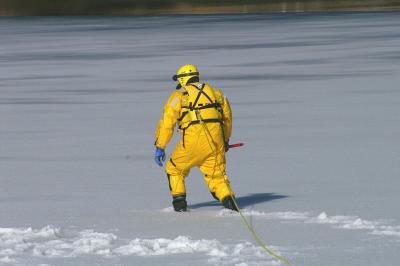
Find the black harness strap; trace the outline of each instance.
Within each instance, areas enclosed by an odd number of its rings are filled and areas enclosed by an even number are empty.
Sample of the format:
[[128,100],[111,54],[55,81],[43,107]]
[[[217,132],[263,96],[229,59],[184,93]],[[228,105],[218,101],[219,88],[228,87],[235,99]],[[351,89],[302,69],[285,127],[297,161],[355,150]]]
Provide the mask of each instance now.
[[[196,106],[199,99],[202,93],[205,94],[207,98],[209,98],[208,95],[207,96],[203,91],[203,90],[205,86],[205,84],[202,84],[201,88],[198,88],[197,86],[190,84],[195,88],[199,90],[199,91],[195,100],[192,105],[192,103],[190,103],[190,110],[194,110],[193,108]],[[212,102],[212,101],[213,100],[209,101]]]
[[182,111],[182,115],[178,118],[178,121],[182,121],[182,120],[188,113],[188,111],[184,111],[183,113]]
[[[198,103],[199,107],[194,107],[190,105],[191,106],[183,106],[180,108],[184,109],[195,110],[200,110],[210,108],[217,108],[217,110],[220,106],[221,108],[221,104],[217,102],[209,104],[204,105]],[[188,113],[188,111],[184,111],[181,116],[178,120],[178,121],[182,120],[184,116]]]
[[210,95],[207,95],[202,89],[201,92],[210,102],[211,103],[213,103],[212,99],[208,96]]
[[183,146],[185,149],[185,132],[188,127],[188,125],[186,128],[182,129],[182,138]]
[[199,88],[196,86],[192,84],[191,84],[192,86],[198,90],[199,90],[199,92],[194,103],[193,102],[193,107],[195,107],[202,93],[209,101],[211,105],[212,104],[214,103],[210,96],[206,93],[204,91],[205,84],[202,84],[201,88]]
[[199,121],[201,120],[191,121],[189,124],[185,129],[192,125],[197,124],[199,124],[203,122],[206,123],[223,123],[222,119],[202,119],[204,120]]
[[195,108],[193,109],[196,110],[200,110],[210,108],[218,108],[222,106],[220,104],[216,102],[217,103],[213,103],[202,106]]
[[219,123],[223,124],[223,120],[218,118],[211,118],[213,119],[209,119],[197,120],[189,122],[189,124],[185,127],[179,126],[179,129],[185,131],[188,127],[192,125],[199,124],[202,122],[207,123]]
[[[193,103],[191,102],[190,101],[189,106],[182,106],[182,108],[188,109],[190,110],[186,111],[182,112],[181,116],[178,119],[178,121],[182,121],[185,116],[191,111],[197,110],[201,110],[209,108],[214,108],[221,112],[221,104],[217,102],[214,102],[208,94],[204,92],[205,84],[201,84],[200,88],[193,84],[189,84],[191,85],[198,90],[198,93]],[[213,118],[211,119],[207,119],[191,121],[189,123],[186,127],[179,126],[179,129],[182,130],[182,137],[183,147],[185,147],[185,133],[186,129],[192,125],[199,124],[203,122],[206,123],[218,123],[222,125],[223,125],[223,120],[218,118]],[[196,107],[201,96],[202,95],[203,95],[208,99],[209,103],[204,105],[200,104],[199,103],[199,107]],[[185,95],[189,94],[187,93],[187,91]]]
[[172,188],[170,182],[170,175],[168,174],[167,173],[168,183],[170,191],[172,191]]

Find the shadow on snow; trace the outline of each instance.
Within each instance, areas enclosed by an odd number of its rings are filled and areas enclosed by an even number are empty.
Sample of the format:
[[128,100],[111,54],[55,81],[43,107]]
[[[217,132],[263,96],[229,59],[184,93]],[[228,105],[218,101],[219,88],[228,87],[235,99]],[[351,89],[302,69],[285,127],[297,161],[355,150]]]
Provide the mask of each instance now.
[[[238,203],[240,208],[246,208],[246,207],[265,202],[281,199],[289,197],[285,195],[281,195],[273,193],[253,193],[245,196],[236,197],[236,199]],[[190,205],[189,204],[189,208],[194,209],[210,206],[219,206],[222,204],[221,203],[215,200],[213,201],[203,202]]]

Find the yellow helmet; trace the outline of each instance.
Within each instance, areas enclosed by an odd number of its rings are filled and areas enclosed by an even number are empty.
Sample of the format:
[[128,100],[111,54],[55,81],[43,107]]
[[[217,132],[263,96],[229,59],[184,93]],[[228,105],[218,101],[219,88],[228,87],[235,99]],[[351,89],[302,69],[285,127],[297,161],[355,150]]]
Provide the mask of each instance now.
[[189,64],[182,66],[177,72],[177,74],[173,76],[173,80],[175,81],[179,81],[179,82],[181,86],[185,86],[189,80],[193,77],[199,77],[199,73],[197,67],[194,65]]

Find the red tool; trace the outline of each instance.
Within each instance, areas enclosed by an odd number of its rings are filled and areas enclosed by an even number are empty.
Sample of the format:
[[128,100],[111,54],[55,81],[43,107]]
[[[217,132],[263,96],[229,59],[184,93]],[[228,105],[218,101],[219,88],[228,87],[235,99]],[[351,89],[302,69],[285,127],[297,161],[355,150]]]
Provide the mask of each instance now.
[[237,143],[233,144],[231,144],[230,143],[229,148],[235,148],[239,147],[244,146],[244,143]]

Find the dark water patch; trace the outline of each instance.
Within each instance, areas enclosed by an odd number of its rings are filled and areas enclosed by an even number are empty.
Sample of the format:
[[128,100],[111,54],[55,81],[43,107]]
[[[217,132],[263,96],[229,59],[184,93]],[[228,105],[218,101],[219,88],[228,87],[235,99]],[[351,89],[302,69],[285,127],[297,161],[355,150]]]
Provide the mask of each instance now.
[[10,156],[0,156],[0,161],[12,161],[14,158]]
[[49,52],[37,53],[18,53],[3,55],[0,56],[0,61],[8,62],[35,61],[91,61],[110,60],[131,59],[148,58],[152,58],[164,56],[173,56],[173,54],[165,52],[166,53],[144,53],[112,52],[114,53],[104,52],[95,53],[93,52],[88,53],[66,52],[61,53]]
[[349,34],[340,40],[338,40],[344,43],[346,40],[352,42],[356,41],[363,42],[371,40],[372,41],[381,41],[391,39],[399,39],[400,37],[400,32],[368,32],[364,33],[355,33]]
[[63,162],[99,162],[97,161],[104,162],[114,162],[118,161],[120,162],[132,160],[133,161],[145,161],[149,160],[149,157],[144,155],[143,156],[139,155],[135,156],[130,155],[104,156],[98,156],[94,155],[92,156],[87,156],[1,156],[0,161],[21,162],[58,162],[56,163]]
[[268,100],[266,101],[232,101],[229,103],[233,106],[244,106],[261,105],[274,105],[289,104],[296,103],[296,101],[278,100]]
[[386,20],[378,20],[373,23],[370,18],[368,22],[363,19],[359,19],[359,24],[357,20],[351,21],[351,24],[347,23],[339,24],[331,24],[317,25],[313,26],[313,30],[326,30],[325,34],[326,33],[335,32],[339,31],[340,32],[353,32],[354,34],[358,34],[368,32],[374,32],[379,35],[381,28],[395,28],[399,27],[400,23],[398,22],[391,23]]
[[[109,24],[100,25],[102,24],[95,25],[97,24],[91,25],[93,21],[89,20],[84,20],[83,23],[88,22],[89,25],[82,25],[74,23],[67,26],[63,24],[55,25],[50,25],[45,29],[37,29],[35,33],[44,33],[48,32],[65,33],[84,33],[88,32],[92,33],[99,32],[107,32],[111,31],[113,32],[124,31],[128,31],[145,30],[153,28],[151,24],[147,26],[143,23],[142,25],[136,25],[129,21],[131,25]],[[108,21],[112,24],[113,20],[104,20],[103,23]],[[123,21],[116,21],[123,23]]]
[[67,17],[10,17],[8,18],[0,17],[0,21],[5,25],[13,25],[17,24],[19,27],[13,29],[12,31],[5,27],[0,29],[3,33],[16,34],[39,34],[70,33],[107,32],[105,33],[123,31],[134,32],[141,31],[158,30],[161,28],[172,28],[198,25],[198,27],[202,27],[198,18],[189,16],[185,17],[181,20],[173,19],[168,16],[161,16],[129,17],[111,17],[101,16],[95,17],[77,16],[71,17],[65,16]]
[[[212,74],[205,75],[204,78],[208,80],[229,81],[294,81],[302,81],[325,80],[345,78],[362,77],[374,76],[387,75],[392,74],[387,71],[353,71],[355,72],[338,73],[334,73],[328,74],[324,73],[318,74],[271,74],[267,73],[255,74],[222,74],[218,75]],[[140,81],[147,82],[153,82],[164,83],[170,79],[170,77],[156,77],[152,79],[140,79]],[[243,86],[238,87],[243,89]],[[173,87],[174,85],[170,86]]]
[[107,88],[99,89],[95,88],[97,89],[46,89],[36,90],[39,92],[57,94],[61,94],[66,95],[64,94],[73,95],[105,95],[109,94],[110,95],[121,94],[154,93],[158,93],[166,90],[164,89],[134,89],[136,88],[128,89],[123,89],[113,88],[105,89]]
[[283,16],[280,14],[256,15],[246,14],[230,14],[214,15],[183,15],[175,16],[165,15],[147,16],[125,17],[115,17],[99,16],[95,17],[81,16],[67,17],[69,16],[59,17],[0,17],[0,21],[5,25],[12,25],[16,24],[20,26],[11,31],[6,27],[0,29],[3,33],[22,34],[65,33],[107,32],[112,32],[125,31],[129,32],[157,30],[164,29],[200,29],[204,28],[204,24],[214,27],[219,24],[224,25],[227,23],[246,23],[259,22],[278,23],[282,20],[288,20],[296,14],[287,14]]
[[74,101],[69,101],[53,99],[44,99],[24,98],[2,98],[4,99],[0,99],[0,105],[78,105],[99,104],[103,104],[107,102],[104,102]]
[[[191,28],[189,29],[203,28],[205,24],[214,27],[218,24],[224,25],[235,25],[236,23],[240,25],[270,25],[286,23],[289,24],[294,22],[297,24],[304,22],[321,21],[326,22],[331,20],[340,19],[350,20],[356,23],[358,19],[362,21],[365,16],[369,17],[370,21],[374,19],[374,14],[378,15],[383,12],[340,12],[335,13],[323,12],[315,12],[311,13],[278,13],[256,14],[220,14],[186,15],[173,16],[169,15],[136,16],[132,17],[116,17],[100,16],[92,17],[88,16],[38,17],[0,17],[0,21],[5,25],[17,24],[19,27],[9,31],[7,27],[3,27],[3,31],[15,34],[22,33],[44,33],[48,32],[59,33],[72,33],[104,31],[128,31],[145,30],[165,28],[176,29]],[[355,26],[370,28],[382,26],[375,23],[359,23]],[[335,29],[348,28],[348,26],[334,24],[333,27],[325,23],[320,27],[331,27]],[[396,17],[397,12],[384,12],[385,16],[389,16]],[[393,23],[388,25],[396,26],[399,24]],[[316,23],[315,28],[321,24]],[[380,21],[379,17],[374,20],[378,21]]]
[[11,130],[7,129],[6,131],[4,130],[1,131],[2,134],[22,135],[26,135],[41,134],[47,132],[44,130],[31,130],[27,129],[21,130]]
[[241,25],[245,24],[261,26],[268,26],[276,24],[281,25],[285,24],[289,25],[294,23],[301,28],[305,26],[314,29],[329,28],[333,30],[342,29],[350,29],[354,28],[373,29],[384,27],[397,27],[400,23],[398,19],[399,14],[398,11],[371,11],[369,12],[365,11],[329,12],[320,11],[316,12],[292,12],[244,14],[236,14],[232,15],[228,14],[224,15],[207,15],[206,18],[216,16],[220,19],[215,19],[214,22],[219,22],[223,23],[224,21],[233,22],[237,22]]
[[190,51],[195,50],[193,51],[204,50],[244,50],[255,49],[278,48],[285,48],[298,47],[313,46],[332,45],[341,43],[341,40],[316,40],[312,41],[306,40],[308,41],[296,41],[274,42],[253,43],[233,44],[235,43],[217,44],[208,43],[204,46],[200,45],[186,45],[179,47],[179,50]]
[[[236,122],[237,121],[243,121],[253,120],[260,121],[260,118],[263,119],[267,116],[265,113],[261,112],[254,112],[250,115],[240,114],[235,114],[234,118]],[[270,116],[273,114],[269,114]],[[235,126],[237,125],[235,122]]]
[[378,72],[374,71],[375,72],[369,71],[363,72],[344,73],[328,74],[247,74],[225,75],[213,75],[209,78],[211,79],[225,81],[233,80],[248,81],[256,81],[254,80],[262,81],[275,80],[279,81],[283,80],[290,81],[304,81],[323,80],[358,77],[365,77],[373,75],[381,75],[385,73]]
[[149,159],[149,155],[147,154],[132,154],[128,155],[125,155],[124,158],[125,160],[129,160],[135,162],[147,162]]
[[400,88],[398,89],[386,89],[378,88],[374,89],[368,89],[352,90],[348,91],[353,94],[368,95],[386,95],[390,94],[397,95],[395,94],[400,95]]
[[279,124],[259,119],[262,118],[266,119],[264,114],[264,116],[260,116],[260,118],[258,119],[254,119],[238,120],[238,122],[234,124],[236,127],[246,129],[252,129],[252,132],[257,134],[256,132],[261,133],[259,132],[264,132],[268,131],[275,130],[279,132],[283,130],[289,132],[295,132],[300,129],[305,128],[309,129],[310,128],[320,128],[320,125],[312,125],[298,124],[300,125],[294,124],[283,124],[285,123]]
[[[133,79],[132,82],[139,82],[152,83],[156,82],[157,83],[162,83],[166,84],[167,81],[171,86],[172,87],[176,88],[177,82],[173,81],[172,80],[171,75],[165,76],[159,75],[152,78],[141,78]],[[174,70],[172,70],[171,73],[174,73]]]
[[371,54],[368,54],[367,57],[374,59],[380,59],[384,61],[384,62],[391,61],[395,61],[400,69],[400,52],[398,51],[383,51],[381,52],[375,52]]
[[69,79],[80,78],[84,78],[89,77],[86,75],[34,75],[30,76],[24,76],[16,77],[0,78],[0,81],[12,81],[31,80],[40,80],[59,79],[65,79],[65,78]]
[[167,15],[155,16],[149,17],[155,19],[160,19],[163,21],[163,25],[173,26],[175,28],[179,28],[181,29],[186,28],[190,29],[203,28],[206,23],[211,28],[218,26],[224,26],[228,25],[232,27],[238,25],[242,26],[247,24],[250,28],[254,24],[257,28],[261,25],[268,25],[268,26],[285,23],[289,23],[292,21],[300,22],[310,20],[311,12],[306,15],[299,13],[277,13],[255,14],[241,14],[238,13],[234,14],[211,14],[189,15],[183,15],[173,16]]
[[290,60],[286,60],[278,61],[270,63],[270,65],[293,65],[299,66],[306,65],[320,65],[333,63],[333,60],[329,59],[326,59],[316,58],[314,59],[306,59]]
[[223,67],[265,67],[281,65],[317,65],[328,64],[333,62],[334,61],[330,59],[326,59],[317,58],[313,59],[304,59],[288,60],[270,61],[256,62],[242,63],[229,65],[227,64],[222,65],[218,65],[216,66]]

